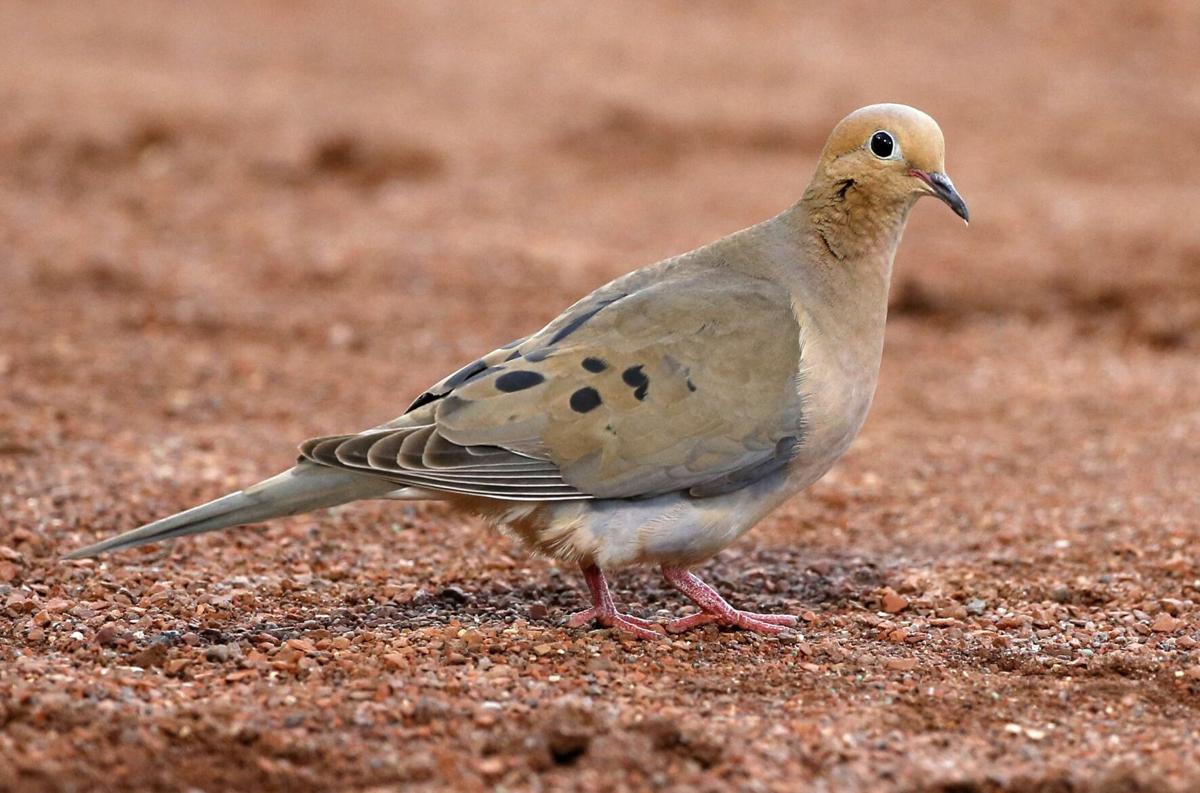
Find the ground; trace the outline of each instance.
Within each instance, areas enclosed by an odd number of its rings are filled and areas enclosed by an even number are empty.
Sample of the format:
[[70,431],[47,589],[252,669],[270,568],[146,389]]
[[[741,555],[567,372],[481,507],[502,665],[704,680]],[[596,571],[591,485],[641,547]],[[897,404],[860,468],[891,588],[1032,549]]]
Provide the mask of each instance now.
[[[114,789],[639,789],[889,791],[1162,791],[1200,787],[1200,518],[1200,234],[1199,227],[1200,10],[1192,3],[889,4],[603,3],[508,4],[231,2],[6,2],[0,12],[0,790]],[[93,560],[61,563],[62,552],[255,481],[289,465],[300,439],[379,424],[453,367],[536,327],[607,278],[768,217],[799,197],[828,129],[855,106],[889,99],[923,107],[944,126],[949,171],[972,208],[969,229],[935,201],[918,205],[899,255],[881,386],[863,435],[834,472],[699,571],[739,606],[801,614],[801,630],[778,639],[706,629],[654,643],[562,625],[586,597],[578,572],[526,557],[513,541],[438,506],[368,503]],[[666,618],[689,610],[651,569],[616,574],[616,597],[636,614]]]

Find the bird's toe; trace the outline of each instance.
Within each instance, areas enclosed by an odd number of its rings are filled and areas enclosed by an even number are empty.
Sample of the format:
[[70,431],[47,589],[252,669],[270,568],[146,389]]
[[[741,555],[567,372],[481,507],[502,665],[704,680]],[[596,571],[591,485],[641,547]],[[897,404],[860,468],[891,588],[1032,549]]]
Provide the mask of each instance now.
[[628,633],[643,639],[658,640],[664,638],[663,628],[660,624],[625,615],[616,615],[608,626],[616,630]]
[[702,612],[671,621],[666,627],[669,633],[681,633],[706,624],[716,623],[764,634],[777,634],[789,627],[798,625],[798,619],[790,615],[776,615],[734,610],[718,614]]
[[573,614],[567,619],[566,626],[573,628],[581,628],[595,623],[607,628],[611,628],[633,634],[641,638],[652,639],[658,639],[662,637],[662,626],[658,623],[631,615],[624,614],[617,612],[609,612],[593,607]]

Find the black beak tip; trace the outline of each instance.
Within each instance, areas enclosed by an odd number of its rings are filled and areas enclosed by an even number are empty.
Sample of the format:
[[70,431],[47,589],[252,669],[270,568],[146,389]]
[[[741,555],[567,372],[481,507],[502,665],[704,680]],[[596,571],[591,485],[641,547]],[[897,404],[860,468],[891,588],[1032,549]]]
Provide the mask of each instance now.
[[938,197],[946,203],[965,223],[969,224],[969,210],[964,200],[958,193],[951,180],[944,173],[929,173],[929,183],[934,189]]
[[951,204],[951,208],[959,217],[963,219],[965,223],[969,224],[970,220],[968,207],[961,199],[955,204]]

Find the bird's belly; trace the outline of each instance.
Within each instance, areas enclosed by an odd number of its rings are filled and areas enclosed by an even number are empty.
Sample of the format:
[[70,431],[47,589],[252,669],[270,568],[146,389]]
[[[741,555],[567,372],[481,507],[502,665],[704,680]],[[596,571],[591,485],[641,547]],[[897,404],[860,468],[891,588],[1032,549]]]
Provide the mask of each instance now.
[[608,569],[639,563],[695,564],[710,558],[742,535],[791,494],[786,486],[787,474],[782,471],[741,490],[716,497],[694,498],[676,493],[647,499],[553,502],[515,506],[494,518],[510,528],[536,553],[566,561],[589,561]]

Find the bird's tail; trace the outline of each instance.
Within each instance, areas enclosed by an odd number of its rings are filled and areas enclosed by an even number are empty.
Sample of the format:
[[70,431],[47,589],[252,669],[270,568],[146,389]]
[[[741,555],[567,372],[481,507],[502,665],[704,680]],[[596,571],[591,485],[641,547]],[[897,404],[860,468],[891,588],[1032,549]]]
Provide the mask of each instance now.
[[361,499],[385,497],[399,488],[396,484],[383,479],[309,463],[301,463],[295,467],[250,487],[69,553],[65,558],[76,559],[187,535],[213,531],[283,516],[293,515]]

